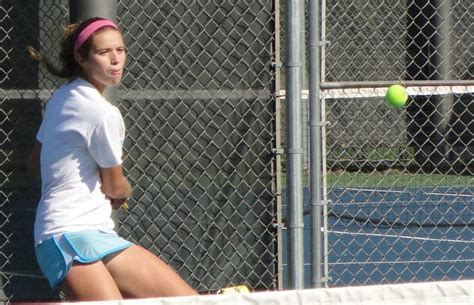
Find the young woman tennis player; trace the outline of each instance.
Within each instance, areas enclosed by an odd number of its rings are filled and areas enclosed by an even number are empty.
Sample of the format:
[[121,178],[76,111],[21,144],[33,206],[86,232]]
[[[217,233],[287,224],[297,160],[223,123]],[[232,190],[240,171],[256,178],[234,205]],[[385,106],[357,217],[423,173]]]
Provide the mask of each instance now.
[[93,18],[79,24],[73,24],[67,27],[61,47],[60,59],[62,64],[60,70],[54,67],[34,49],[29,48],[31,55],[36,59],[44,62],[50,73],[70,80],[58,89],[47,104],[45,112],[30,159],[30,168],[40,170],[42,182],[42,194],[37,210],[34,231],[37,261],[53,289],[61,289],[69,301],[108,300],[119,300],[125,298],[137,298],[190,295],[197,294],[170,266],[147,250],[121,238],[113,230],[114,226],[111,216],[111,209],[120,207],[132,194],[132,188],[122,170],[122,147],[125,131],[123,120],[120,111],[103,98],[106,87],[120,85],[127,54],[121,31],[112,20]]

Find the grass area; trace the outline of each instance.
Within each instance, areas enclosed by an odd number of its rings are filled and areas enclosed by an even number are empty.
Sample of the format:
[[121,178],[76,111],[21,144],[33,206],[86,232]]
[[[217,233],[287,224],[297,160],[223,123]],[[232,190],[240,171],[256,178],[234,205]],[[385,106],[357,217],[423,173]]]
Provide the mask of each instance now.
[[[474,176],[469,176],[432,174],[412,173],[395,170],[390,170],[382,172],[349,172],[340,170],[342,171],[328,172],[327,175],[327,180],[328,186],[349,187],[376,187],[380,188],[397,187],[421,187],[426,186],[431,187],[436,186],[451,187],[455,186],[464,187],[474,187]],[[305,174],[303,178],[304,186],[309,186],[309,174]],[[286,184],[286,177],[285,173],[282,173],[282,184]]]

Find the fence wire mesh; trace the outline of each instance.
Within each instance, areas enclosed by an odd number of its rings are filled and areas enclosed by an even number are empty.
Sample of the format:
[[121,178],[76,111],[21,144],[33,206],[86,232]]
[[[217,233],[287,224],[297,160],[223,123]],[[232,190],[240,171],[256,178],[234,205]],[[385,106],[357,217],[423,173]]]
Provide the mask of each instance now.
[[[275,186],[278,164],[272,150],[279,148],[278,103],[275,97],[278,76],[271,68],[283,48],[278,44],[284,23],[274,17],[285,14],[285,6],[277,1],[223,1],[166,1],[162,3],[138,1],[118,1],[117,18],[124,31],[129,51],[129,62],[123,84],[116,94],[128,130],[125,167],[136,189],[128,211],[118,211],[117,215],[119,233],[163,256],[194,286],[203,291],[215,290],[225,285],[246,283],[258,289],[272,289],[278,287],[278,243],[274,223],[277,218],[279,191]],[[439,80],[473,80],[472,50],[474,5],[471,1],[330,1],[322,8],[323,32],[323,82],[339,85],[348,82],[364,83],[359,88],[327,89],[322,91],[324,120],[330,122],[324,133],[324,194],[329,203],[325,210],[325,275],[330,286],[474,278],[473,223],[474,197],[473,162],[474,106],[472,85],[436,86]],[[58,55],[57,45],[62,29],[69,19],[68,1],[43,1],[38,2],[6,1],[0,3],[0,119],[0,205],[0,261],[3,300],[31,300],[60,298],[48,288],[35,262],[32,241],[34,214],[39,195],[39,182],[25,174],[25,162],[41,119],[42,107],[61,81],[51,77],[27,56],[25,45],[37,46],[52,58]],[[410,99],[406,108],[390,109],[383,100],[384,88],[375,85],[380,81],[423,82],[409,87]]]
[[40,193],[40,181],[26,174],[26,164],[29,152],[34,142],[36,132],[41,122],[43,104],[59,81],[46,77],[44,71],[38,69],[38,65],[30,59],[26,50],[27,45],[44,48],[57,56],[56,49],[49,46],[58,42],[62,24],[68,19],[67,3],[56,1],[41,1],[36,3],[20,1],[1,1],[0,6],[0,109],[0,157],[0,197],[1,211],[0,228],[1,244],[0,257],[1,281],[0,300],[28,300],[58,298],[50,289],[37,266],[33,246],[33,230],[34,216]]
[[[276,234],[274,223],[276,216],[274,140],[276,136],[275,123],[274,73],[271,64],[274,54],[272,1],[164,2],[117,1],[117,19],[125,34],[129,58],[122,86],[111,93],[123,115],[127,129],[125,169],[135,189],[129,211],[121,210],[115,214],[118,230],[123,236],[140,244],[167,260],[194,287],[202,292],[214,291],[229,285],[246,284],[256,289],[276,289],[277,255]],[[2,41],[1,50],[7,52],[2,58],[2,157],[0,173],[4,176],[1,193],[4,197],[0,222],[3,245],[1,253],[3,298],[7,300],[57,299],[62,297],[51,293],[35,262],[32,239],[35,206],[39,198],[39,182],[25,175],[25,163],[41,118],[42,109],[50,95],[61,83],[28,58],[25,46],[30,45],[40,49],[52,60],[57,57],[62,28],[69,20],[68,2],[41,1],[37,3],[1,3],[0,8],[6,16],[1,24]]]
[[253,287],[267,289],[276,287],[276,266],[274,222],[276,209],[273,189],[274,169],[272,150],[275,136],[272,59],[272,34],[273,14],[271,1],[242,1],[154,3],[140,4],[133,1],[119,1],[118,16],[129,34],[129,48],[130,62],[124,84],[127,89],[120,97],[129,135],[126,145],[128,160],[126,167],[136,186],[130,213],[121,216],[121,231],[171,262],[199,290],[216,290],[225,285],[246,283]]
[[[329,201],[325,214],[327,226],[326,272],[331,286],[465,279],[474,277],[473,235],[474,195],[474,124],[473,84],[461,83],[474,78],[472,39],[474,6],[472,1],[327,1],[324,19],[324,81],[332,83],[332,88],[323,92],[325,99],[325,117],[327,121],[325,154],[327,171],[325,177],[327,184],[326,197]],[[391,108],[384,100],[385,87],[380,87],[380,82],[407,83],[418,80],[407,87],[410,97],[406,107],[399,109]],[[459,80],[458,86],[440,86],[436,84],[444,80]]]

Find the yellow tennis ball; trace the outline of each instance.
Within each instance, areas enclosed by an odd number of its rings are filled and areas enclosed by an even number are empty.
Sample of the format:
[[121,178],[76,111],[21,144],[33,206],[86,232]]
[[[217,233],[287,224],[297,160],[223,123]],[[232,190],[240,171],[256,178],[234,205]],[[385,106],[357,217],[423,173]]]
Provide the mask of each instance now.
[[248,293],[250,292],[247,286],[243,285],[239,285],[241,286],[238,286],[237,291],[240,293]]
[[386,102],[391,106],[397,108],[403,107],[406,103],[408,99],[408,94],[405,87],[404,87],[400,85],[391,85],[388,89],[386,93],[385,98]]
[[221,294],[225,294],[242,293],[248,293],[250,292],[247,286],[243,285],[238,285],[240,286],[236,286],[224,288],[220,291]]

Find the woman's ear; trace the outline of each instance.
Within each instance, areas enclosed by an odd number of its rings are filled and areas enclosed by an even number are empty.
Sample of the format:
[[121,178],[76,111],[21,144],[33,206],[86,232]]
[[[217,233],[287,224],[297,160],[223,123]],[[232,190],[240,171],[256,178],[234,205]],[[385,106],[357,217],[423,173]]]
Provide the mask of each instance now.
[[83,66],[83,64],[84,64],[86,60],[77,52],[75,52],[74,55],[74,57],[76,61],[79,65]]

